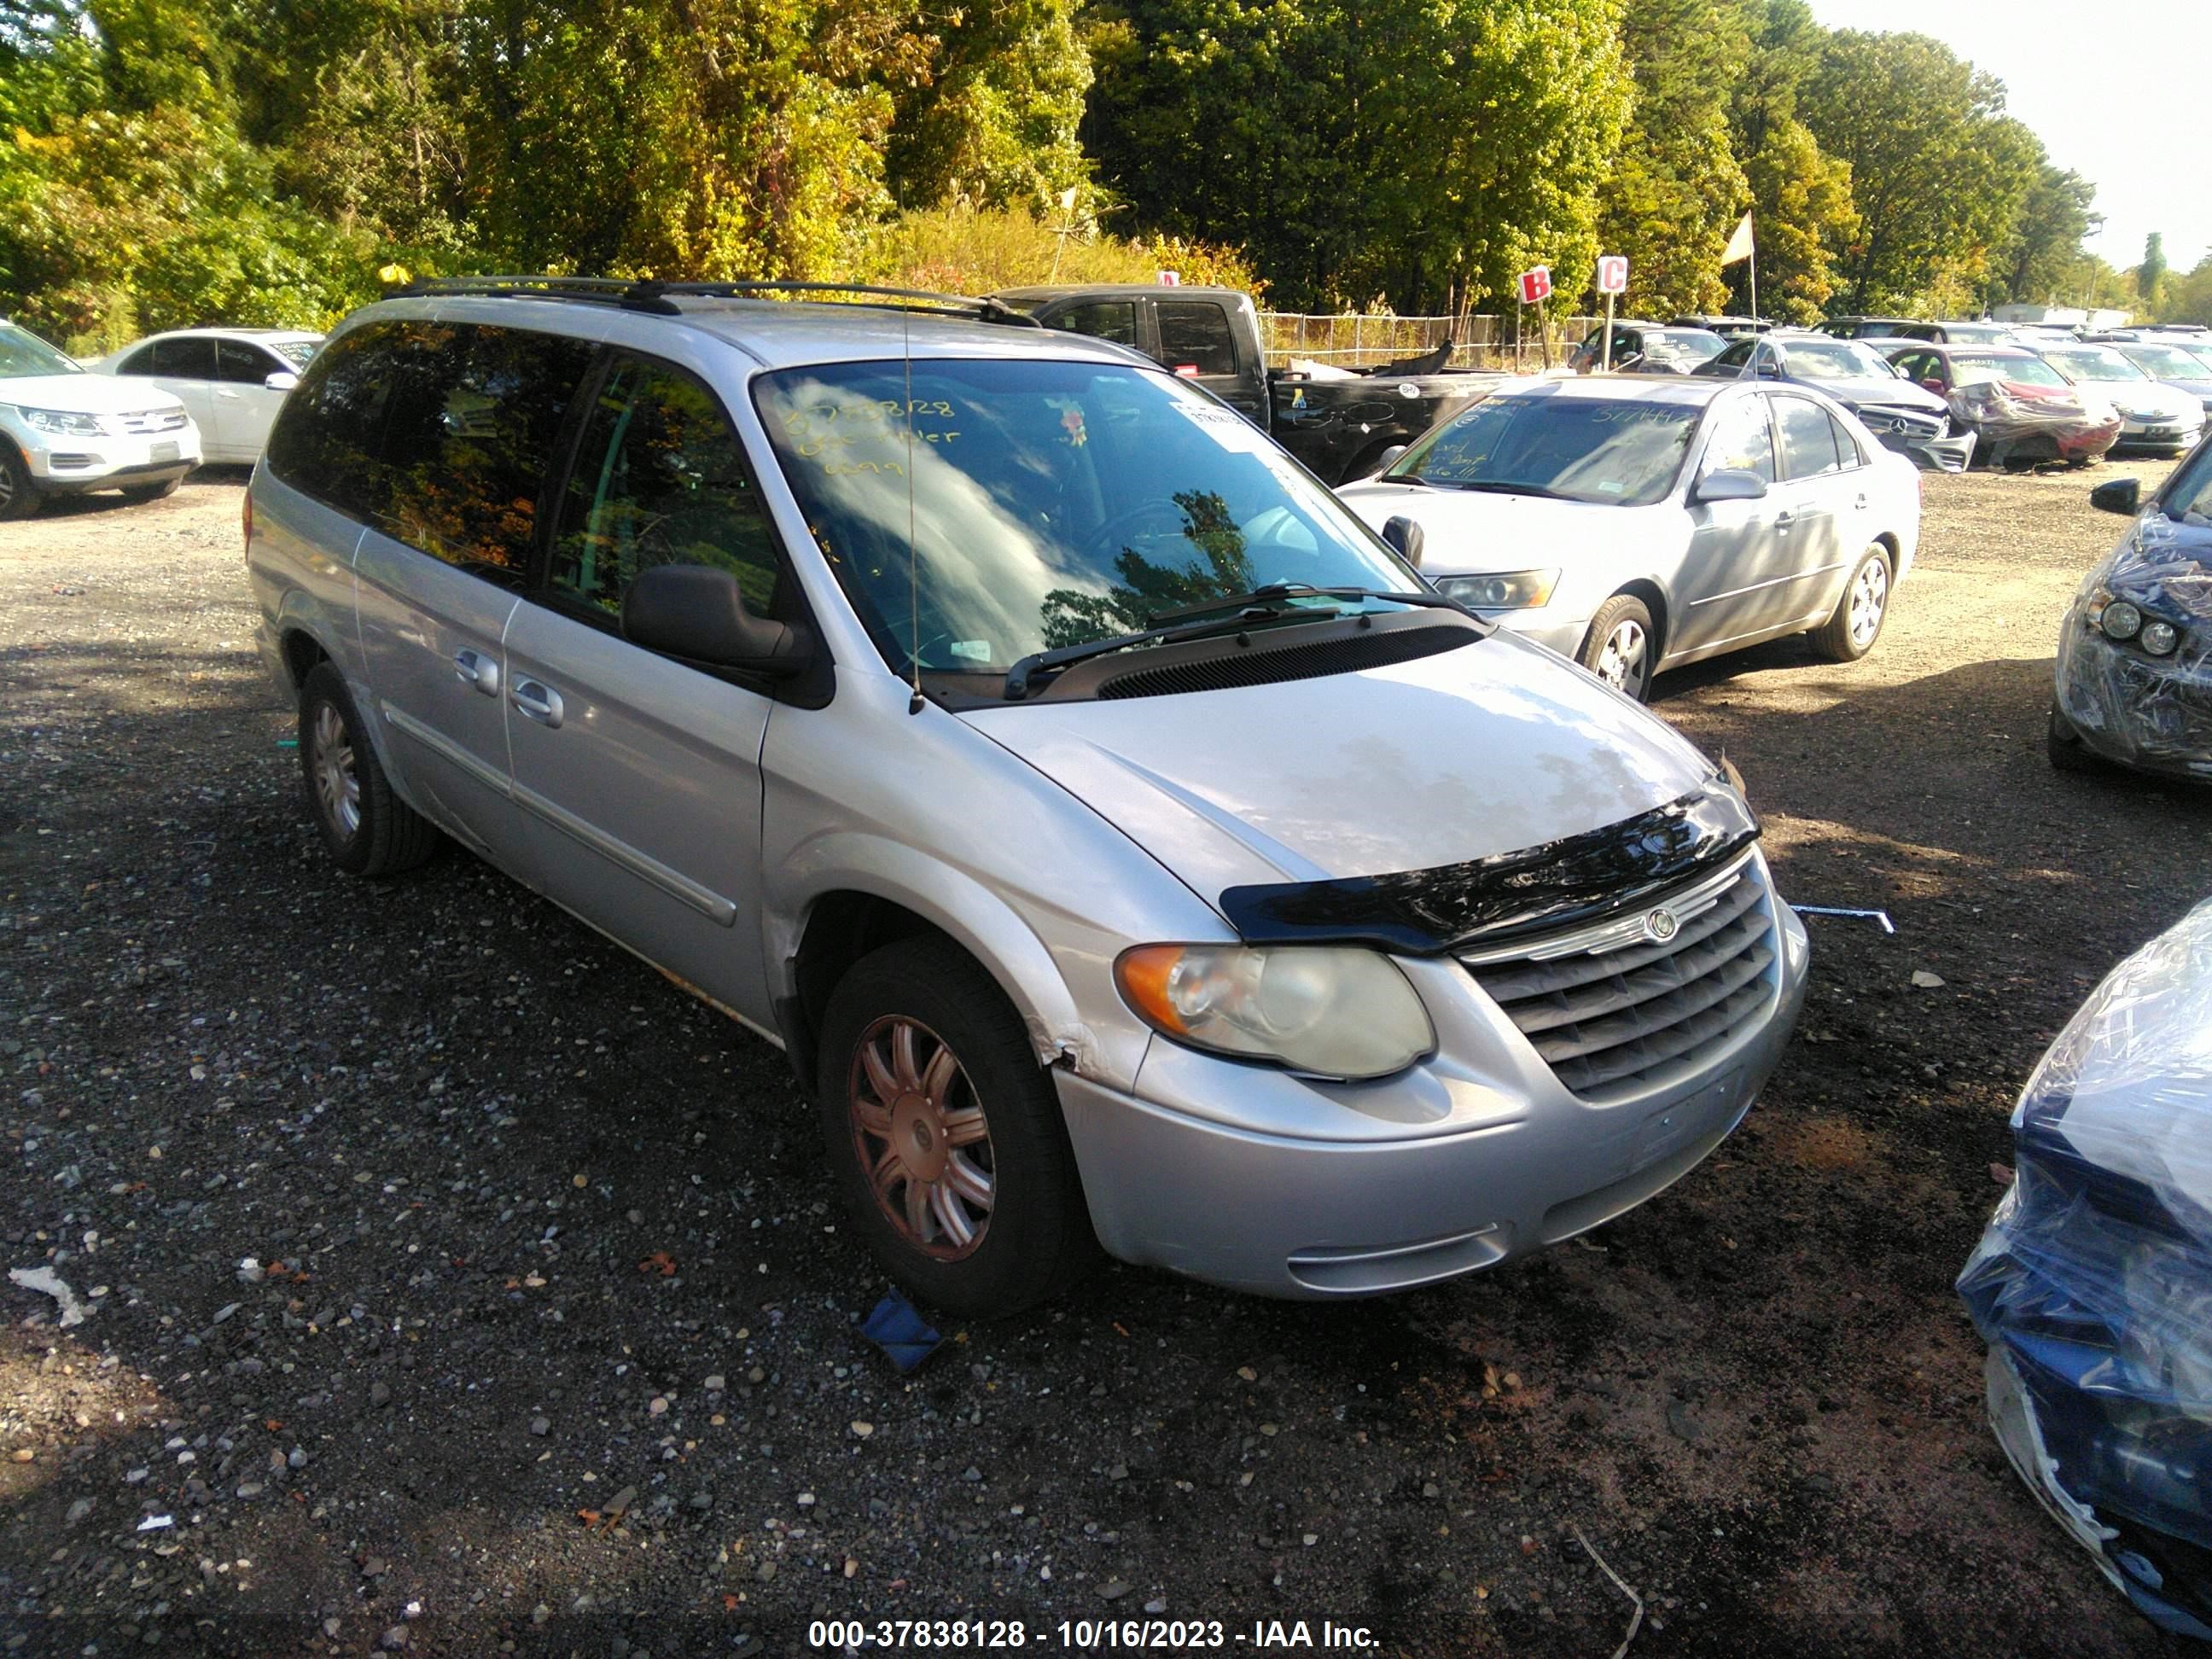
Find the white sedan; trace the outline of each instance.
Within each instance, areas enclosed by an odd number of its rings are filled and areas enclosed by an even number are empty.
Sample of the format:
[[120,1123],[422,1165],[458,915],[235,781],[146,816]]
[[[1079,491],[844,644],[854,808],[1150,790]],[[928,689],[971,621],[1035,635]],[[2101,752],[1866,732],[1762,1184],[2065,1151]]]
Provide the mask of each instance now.
[[1911,568],[1920,529],[1920,480],[1911,461],[1883,447],[1848,410],[1807,386],[1606,376],[1510,383],[1429,432],[1377,477],[1338,490],[1352,511],[1403,549],[1418,526],[1422,572],[1442,592],[1578,662],[1629,696],[1644,700],[1657,672],[1800,632],[1831,660],[1856,660],[1879,638],[1893,588]]
[[182,400],[200,430],[206,462],[251,465],[259,459],[278,409],[324,337],[296,331],[193,329],[167,332],[143,339],[91,365],[98,373],[124,378],[149,380]]

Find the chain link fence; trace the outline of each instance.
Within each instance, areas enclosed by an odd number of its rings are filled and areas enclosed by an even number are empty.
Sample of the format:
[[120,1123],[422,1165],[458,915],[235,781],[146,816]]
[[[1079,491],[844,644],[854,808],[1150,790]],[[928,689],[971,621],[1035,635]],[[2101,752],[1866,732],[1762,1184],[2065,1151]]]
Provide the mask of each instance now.
[[[1514,317],[1484,314],[1461,316],[1317,315],[1261,312],[1260,325],[1271,367],[1282,368],[1294,356],[1349,369],[1370,367],[1429,352],[1449,339],[1453,342],[1450,367],[1494,369],[1512,367],[1516,361]],[[1559,360],[1601,322],[1597,316],[1552,318],[1553,359]],[[1522,317],[1519,358],[1523,367],[1540,367],[1544,360],[1537,317],[1532,310]]]

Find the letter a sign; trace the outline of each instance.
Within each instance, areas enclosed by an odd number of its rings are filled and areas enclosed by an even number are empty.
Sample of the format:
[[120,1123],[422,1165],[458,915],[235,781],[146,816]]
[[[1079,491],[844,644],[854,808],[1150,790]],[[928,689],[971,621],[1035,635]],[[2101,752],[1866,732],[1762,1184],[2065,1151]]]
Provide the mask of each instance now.
[[1520,278],[1521,299],[1525,305],[1540,305],[1553,291],[1549,267],[1540,265],[1522,273]]
[[1599,292],[1610,295],[1624,293],[1628,282],[1629,262],[1626,256],[1601,255],[1597,263],[1596,288]]

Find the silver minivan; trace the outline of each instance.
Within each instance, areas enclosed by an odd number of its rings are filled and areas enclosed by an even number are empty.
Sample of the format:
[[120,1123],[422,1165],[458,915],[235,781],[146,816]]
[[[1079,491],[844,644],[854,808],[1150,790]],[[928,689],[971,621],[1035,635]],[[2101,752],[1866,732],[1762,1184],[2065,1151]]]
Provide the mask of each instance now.
[[268,663],[299,708],[307,801],[341,869],[385,877],[458,840],[784,1049],[816,1105],[837,1181],[875,1254],[908,1289],[954,1313],[1001,1314],[1041,1298],[1104,1251],[1271,1296],[1341,1297],[1432,1283],[1572,1236],[1650,1198],[1729,1133],[1775,1065],[1803,996],[1808,941],[1770,881],[1754,817],[1728,777],[1626,696],[1445,599],[1245,419],[1143,358],[983,303],[878,294],[832,305],[718,286],[484,278],[425,286],[355,313],[331,337],[284,405],[247,501],[247,557]]

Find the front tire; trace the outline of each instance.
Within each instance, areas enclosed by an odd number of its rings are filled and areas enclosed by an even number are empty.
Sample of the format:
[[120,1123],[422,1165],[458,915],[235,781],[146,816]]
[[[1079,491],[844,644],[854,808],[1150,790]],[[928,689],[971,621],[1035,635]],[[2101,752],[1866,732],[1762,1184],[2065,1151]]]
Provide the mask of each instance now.
[[1016,1313],[1052,1295],[1091,1265],[1098,1253],[1051,1077],[1038,1064],[1022,1021],[997,985],[968,954],[939,936],[900,939],[860,959],[835,988],[823,1014],[817,1104],[834,1176],[859,1231],[890,1277],[922,1300],[957,1316],[990,1319]]
[[334,864],[345,873],[372,878],[389,877],[421,866],[436,851],[441,838],[438,830],[401,800],[389,785],[337,669],[326,659],[312,669],[302,687],[299,719],[299,746],[307,805]]
[[41,502],[27,465],[8,443],[0,441],[0,522],[27,519],[37,512]]
[[2046,732],[2046,746],[2049,761],[2054,770],[2075,775],[2094,774],[2104,770],[2104,763],[2084,744],[2078,733],[2054,702],[2049,712]]
[[1638,702],[1647,702],[1653,672],[1657,659],[1657,641],[1653,619],[1646,604],[1632,594],[1617,594],[1602,605],[1593,618],[1577,659],[1585,669]]
[[1893,585],[1893,570],[1887,546],[1876,542],[1864,551],[1828,621],[1809,635],[1814,651],[1829,661],[1849,662],[1861,659],[1873,648],[1885,625]]

